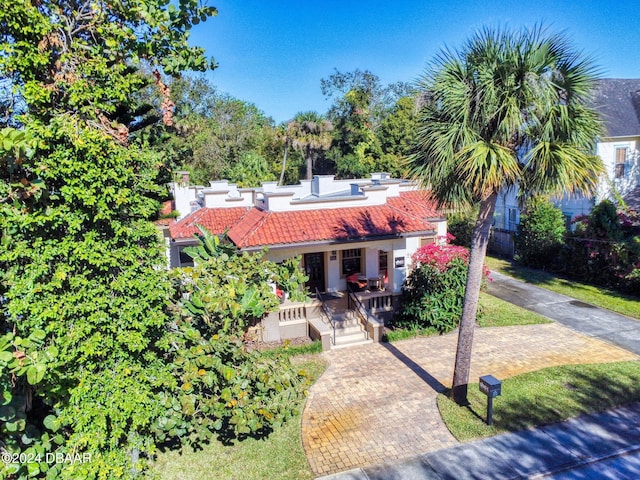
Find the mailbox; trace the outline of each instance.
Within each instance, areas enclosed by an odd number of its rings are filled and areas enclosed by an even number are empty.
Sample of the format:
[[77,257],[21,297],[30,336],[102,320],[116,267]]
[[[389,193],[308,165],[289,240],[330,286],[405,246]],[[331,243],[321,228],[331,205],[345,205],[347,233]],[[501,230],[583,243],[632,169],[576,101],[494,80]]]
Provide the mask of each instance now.
[[499,396],[501,393],[501,381],[500,381],[491,375],[487,375],[479,377],[479,390],[487,396],[487,424],[492,425],[493,402],[493,398]]
[[500,381],[491,375],[486,375],[479,378],[479,387],[480,391],[489,397],[493,398],[499,396],[501,393],[501,381]]

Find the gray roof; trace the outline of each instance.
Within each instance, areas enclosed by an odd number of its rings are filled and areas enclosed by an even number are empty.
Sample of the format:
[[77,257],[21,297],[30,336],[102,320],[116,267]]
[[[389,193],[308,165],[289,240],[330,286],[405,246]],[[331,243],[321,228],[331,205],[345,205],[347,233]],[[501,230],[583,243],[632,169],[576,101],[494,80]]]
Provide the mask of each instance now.
[[605,125],[606,137],[640,136],[640,79],[600,79],[596,85],[594,100],[595,106],[600,113]]

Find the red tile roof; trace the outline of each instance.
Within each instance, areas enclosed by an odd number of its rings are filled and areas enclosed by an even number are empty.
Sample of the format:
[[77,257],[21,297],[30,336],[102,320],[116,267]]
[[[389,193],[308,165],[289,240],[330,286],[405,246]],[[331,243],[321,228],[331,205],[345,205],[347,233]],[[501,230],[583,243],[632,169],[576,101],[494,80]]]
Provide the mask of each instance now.
[[389,199],[387,204],[367,207],[350,207],[330,209],[281,212],[264,211],[254,208],[229,230],[229,238],[240,248],[336,240],[354,240],[374,237],[434,231],[436,226],[426,220],[440,217],[432,202],[428,202],[423,192],[403,192],[400,197]]
[[239,248],[244,248],[337,240],[353,240],[400,234],[435,231],[435,226],[427,220],[441,218],[433,202],[421,191],[402,192],[400,197],[389,198],[387,204],[374,206],[278,212],[264,211],[258,208],[202,208],[169,227],[172,239],[191,238],[198,230],[196,224],[202,225],[215,234],[221,234],[229,227],[229,237]]
[[182,239],[191,238],[200,231],[196,225],[201,225],[208,229],[212,234],[217,235],[221,234],[234,225],[252,209],[249,207],[234,207],[232,208],[202,208],[170,226],[170,234],[172,239]]
[[443,217],[443,214],[438,211],[436,205],[435,201],[430,198],[428,192],[424,190],[416,190],[412,191],[402,192],[399,197],[392,197],[387,199],[387,203],[391,206],[411,215],[421,218],[434,219]]

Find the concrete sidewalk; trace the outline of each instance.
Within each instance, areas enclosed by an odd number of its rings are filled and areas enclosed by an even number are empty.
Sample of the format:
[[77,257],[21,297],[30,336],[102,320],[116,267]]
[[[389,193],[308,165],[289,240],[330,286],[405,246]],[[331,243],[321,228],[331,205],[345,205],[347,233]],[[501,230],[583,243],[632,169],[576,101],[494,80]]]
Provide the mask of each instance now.
[[580,479],[601,479],[634,480],[640,478],[640,402],[635,404],[601,413],[581,416],[568,421],[539,428],[501,435],[409,458],[395,463],[355,469],[322,478],[328,480],[440,480],[548,478],[557,480]]
[[[528,284],[493,271],[491,275],[493,281],[488,284],[488,293],[499,298],[552,319],[580,333],[612,343],[640,355],[640,320],[635,319],[593,306],[570,297]],[[637,309],[640,313],[640,301]]]

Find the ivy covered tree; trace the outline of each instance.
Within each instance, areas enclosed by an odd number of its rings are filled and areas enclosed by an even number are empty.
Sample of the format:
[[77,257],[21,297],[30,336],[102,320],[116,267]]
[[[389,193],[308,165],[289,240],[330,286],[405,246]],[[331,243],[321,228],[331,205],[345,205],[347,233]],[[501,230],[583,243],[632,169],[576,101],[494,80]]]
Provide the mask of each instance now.
[[[157,395],[174,385],[165,339],[170,289],[157,232],[151,221],[158,213],[158,201],[165,193],[156,181],[163,167],[155,154],[140,147],[129,134],[149,109],[133,99],[151,78],[163,98],[163,121],[171,123],[172,103],[163,77],[189,69],[202,70],[215,66],[200,50],[187,43],[190,26],[217,13],[197,0],[170,3],[163,0],[131,0],[116,2],[96,0],[56,0],[24,1],[0,0],[0,75],[26,105],[22,112],[6,111],[5,115],[14,115],[18,128],[3,131],[0,146],[0,311],[0,329],[19,338],[35,338],[34,349],[48,353],[49,360],[38,367],[36,376],[10,362],[0,363],[1,382],[6,392],[0,398],[0,448],[15,453],[42,453],[27,463],[1,463],[0,470],[18,477],[42,475],[81,478],[111,478],[135,475],[155,449],[154,431],[164,408]],[[71,464],[46,461],[43,453],[88,454],[90,460]],[[17,358],[27,355],[13,339],[6,348]],[[10,423],[5,420],[15,411],[24,411],[24,418]],[[141,75],[143,66],[155,75]]]

